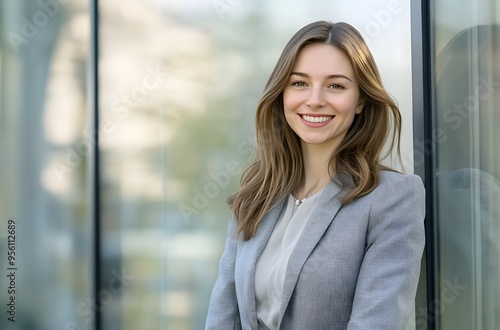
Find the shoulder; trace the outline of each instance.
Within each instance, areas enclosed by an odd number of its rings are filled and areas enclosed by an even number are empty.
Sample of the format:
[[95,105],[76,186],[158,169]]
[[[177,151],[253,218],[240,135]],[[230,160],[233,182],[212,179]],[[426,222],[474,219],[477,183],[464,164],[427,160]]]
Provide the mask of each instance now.
[[375,190],[380,192],[385,191],[393,191],[396,189],[400,189],[403,191],[412,191],[416,192],[425,193],[424,185],[421,178],[414,174],[405,174],[397,172],[384,170],[380,172],[380,180],[379,184]]
[[389,171],[381,171],[379,185],[371,193],[366,196],[370,203],[373,211],[388,212],[397,212],[397,210],[404,212],[413,212],[411,210],[419,211],[418,213],[424,212],[425,208],[425,189],[422,180],[419,176],[412,174],[405,174]]
[[370,206],[375,209],[381,209],[394,208],[401,209],[402,206],[407,205],[415,205],[425,206],[425,189],[422,180],[419,176],[412,174],[406,174],[385,170],[380,172],[380,178],[379,183],[375,189],[368,194],[359,199],[359,203]]

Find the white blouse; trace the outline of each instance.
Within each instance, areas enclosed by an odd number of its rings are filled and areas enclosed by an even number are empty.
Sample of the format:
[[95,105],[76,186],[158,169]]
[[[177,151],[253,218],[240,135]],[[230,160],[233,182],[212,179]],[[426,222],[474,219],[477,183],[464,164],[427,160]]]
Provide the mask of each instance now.
[[256,308],[259,325],[259,330],[277,329],[278,325],[280,308],[286,270],[289,258],[310,216],[317,201],[323,190],[323,189],[306,199],[298,206],[295,203],[295,198],[290,194],[288,198],[265,248],[256,263],[255,280]]

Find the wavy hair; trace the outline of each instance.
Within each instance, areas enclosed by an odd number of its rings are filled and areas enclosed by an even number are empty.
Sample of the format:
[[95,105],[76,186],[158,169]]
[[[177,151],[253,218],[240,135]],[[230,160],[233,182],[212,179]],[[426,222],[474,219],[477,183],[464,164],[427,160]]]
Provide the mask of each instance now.
[[[383,87],[378,69],[372,55],[360,33],[352,26],[344,22],[334,23],[319,21],[305,26],[296,33],[286,45],[267,83],[257,108],[256,115],[257,159],[242,175],[240,189],[227,200],[237,221],[237,234],[242,234],[244,240],[249,240],[255,235],[257,228],[267,211],[299,187],[304,181],[303,159],[301,148],[300,139],[288,125],[284,116],[283,93],[300,51],[306,46],[312,44],[325,44],[334,46],[343,52],[351,62],[360,91],[360,102],[364,103],[363,111],[355,117],[351,126],[337,149],[332,151],[329,163],[329,171],[332,178],[336,176],[344,187],[348,188],[342,199],[343,205],[376,189],[379,182],[380,170],[384,168],[379,161],[391,154],[395,146],[400,160],[399,144],[401,125],[401,117],[398,107]],[[389,134],[391,135],[390,145],[383,154],[382,150]]]

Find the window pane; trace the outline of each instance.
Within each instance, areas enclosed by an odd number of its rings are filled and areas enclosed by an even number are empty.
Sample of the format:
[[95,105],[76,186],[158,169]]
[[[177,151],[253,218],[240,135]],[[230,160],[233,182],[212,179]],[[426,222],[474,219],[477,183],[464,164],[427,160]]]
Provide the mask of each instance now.
[[404,1],[375,2],[368,0],[351,3],[328,1],[312,2],[308,1],[144,0],[117,1],[100,0],[100,91],[102,167],[103,284],[113,269],[125,271],[131,279],[127,285],[104,310],[104,329],[203,329],[210,294],[218,269],[218,262],[226,236],[230,213],[224,200],[237,189],[242,172],[253,158],[255,108],[268,77],[286,42],[300,27],[317,20],[348,21],[364,34],[376,58],[387,90],[397,99],[403,114],[403,158],[407,171],[413,171],[413,155],[411,99],[409,5]]
[[500,329],[500,324],[500,219],[500,149],[495,145],[500,139],[499,129],[500,117],[498,110],[500,103],[500,11],[494,1],[465,1],[458,7],[454,1],[442,0],[436,2],[434,27],[435,45],[435,125],[434,130],[436,138],[436,218],[438,222],[439,258],[439,296],[440,329]]
[[[77,329],[92,329],[93,309],[88,303],[91,298],[91,242],[87,159],[89,155],[85,133],[88,129],[86,93],[86,77],[88,50],[89,20],[86,0],[62,1],[18,1],[0,1],[0,169],[0,264],[2,277],[0,281],[1,329]],[[9,219],[15,220],[15,260],[13,266],[7,263],[8,240],[7,233]],[[7,305],[14,293],[8,293],[8,286],[15,285],[15,323],[8,320]],[[8,279],[5,273],[7,266],[16,268],[15,275]]]

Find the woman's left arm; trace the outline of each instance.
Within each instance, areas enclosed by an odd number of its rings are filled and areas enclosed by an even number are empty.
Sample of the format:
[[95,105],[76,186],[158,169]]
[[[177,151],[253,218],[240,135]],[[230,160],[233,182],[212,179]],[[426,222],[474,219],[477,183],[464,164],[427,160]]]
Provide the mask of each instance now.
[[370,214],[367,236],[367,244],[365,252],[357,282],[350,321],[348,326],[349,330],[367,329],[400,330],[404,329],[414,308],[414,301],[419,278],[421,259],[425,243],[424,221],[425,213],[425,191],[421,179],[415,175],[403,175],[392,173],[387,176],[387,180],[370,194],[375,194]]

